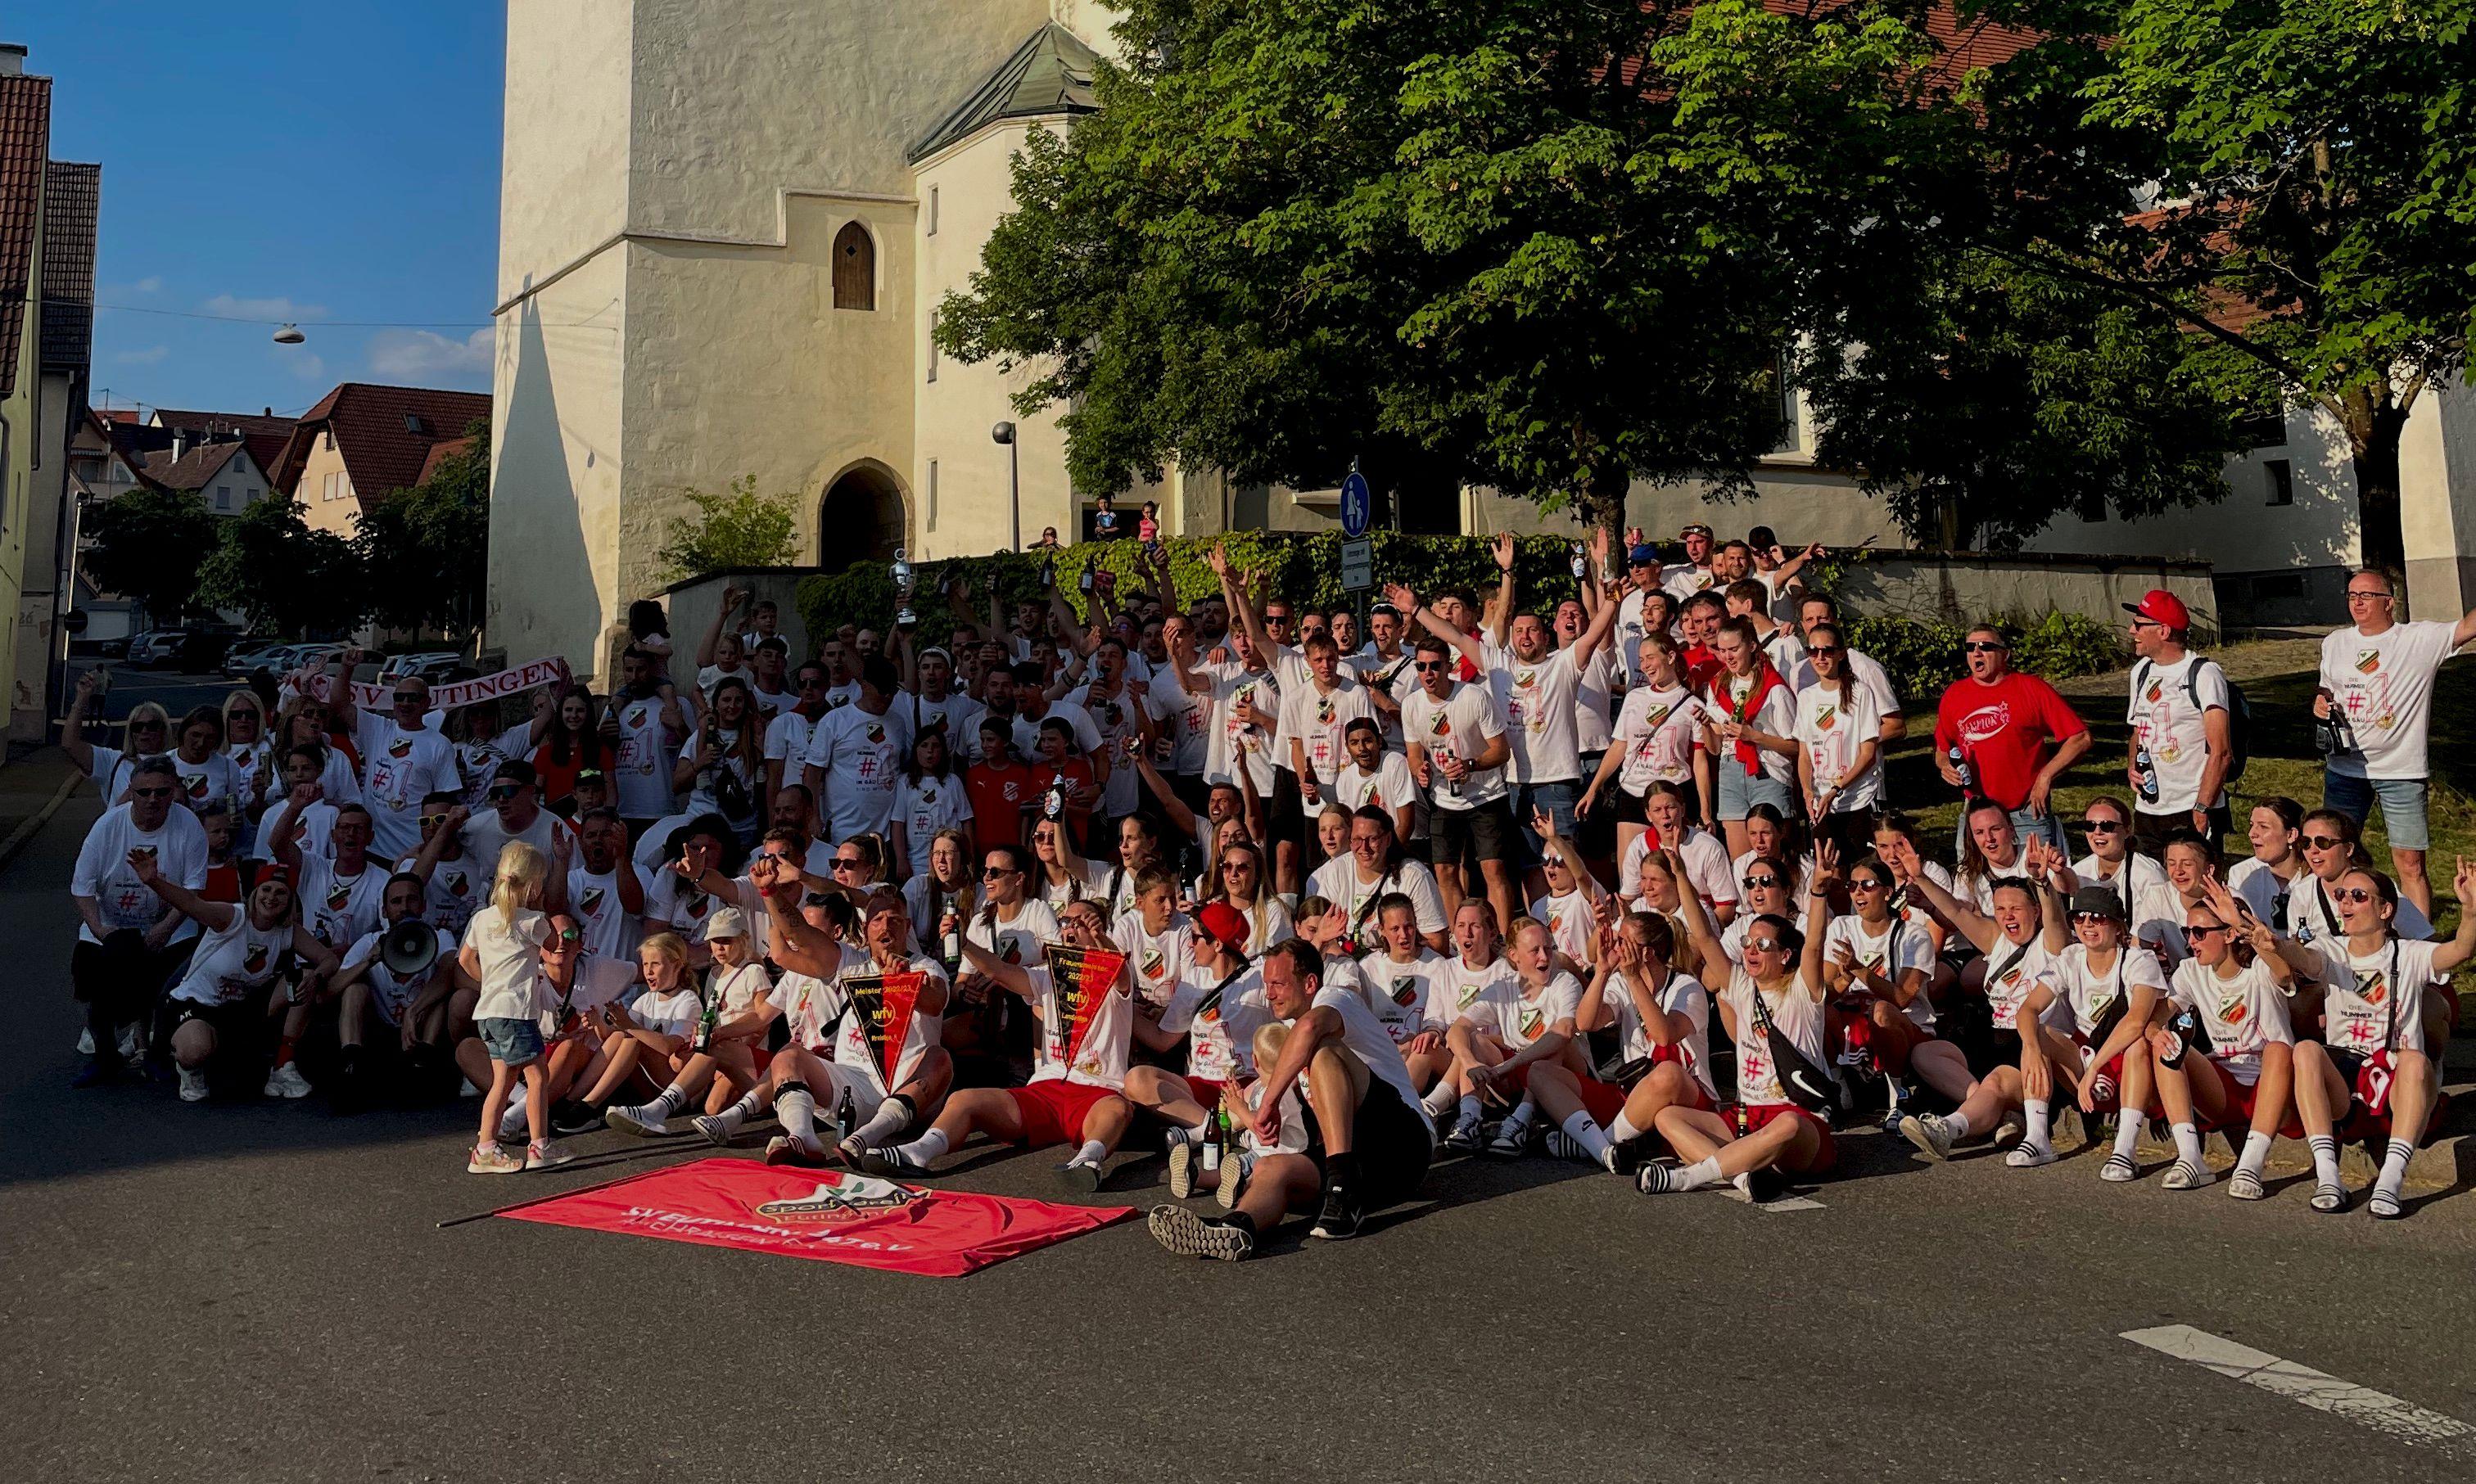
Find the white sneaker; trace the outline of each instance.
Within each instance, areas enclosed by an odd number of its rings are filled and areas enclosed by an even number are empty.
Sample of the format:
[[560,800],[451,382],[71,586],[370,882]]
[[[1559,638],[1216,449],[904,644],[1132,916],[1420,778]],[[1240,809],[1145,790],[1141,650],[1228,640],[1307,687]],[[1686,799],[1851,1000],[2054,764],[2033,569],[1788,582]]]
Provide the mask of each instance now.
[[2058,1154],[2050,1146],[2036,1144],[2024,1141],[2006,1154],[2005,1161],[2009,1167],[2022,1169],[2043,1167],[2056,1161]]
[[91,1057],[96,1054],[96,1045],[90,1027],[81,1029],[76,1045],[76,1051],[80,1055]]
[[605,1110],[605,1122],[610,1128],[640,1137],[663,1136],[670,1132],[665,1105],[657,1102],[632,1106],[610,1106]]
[[468,1152],[467,1173],[489,1175],[522,1173],[527,1163],[494,1143],[486,1146],[477,1144]]
[[1928,1115],[1921,1117],[1913,1116],[1901,1118],[1897,1131],[1929,1157],[1938,1162],[1948,1161],[1955,1140],[1949,1127],[1940,1116]]
[[299,1071],[297,1065],[288,1062],[272,1070],[264,1086],[263,1095],[269,1098],[296,1100],[308,1097],[312,1090],[310,1085]]
[[572,1161],[575,1156],[566,1150],[556,1140],[539,1140],[529,1143],[523,1168],[529,1172],[557,1168]]
[[134,1022],[120,1026],[115,1044],[124,1062],[134,1066],[142,1061],[146,1051],[146,1043],[142,1026]]
[[1183,1127],[1172,1127],[1167,1132],[1167,1169],[1168,1186],[1173,1199],[1183,1200],[1195,1194],[1195,1176],[1200,1161],[1193,1135]]
[[182,1066],[178,1068],[179,1083],[179,1096],[182,1101],[192,1102],[205,1101],[209,1096],[210,1089],[206,1073],[203,1068]]

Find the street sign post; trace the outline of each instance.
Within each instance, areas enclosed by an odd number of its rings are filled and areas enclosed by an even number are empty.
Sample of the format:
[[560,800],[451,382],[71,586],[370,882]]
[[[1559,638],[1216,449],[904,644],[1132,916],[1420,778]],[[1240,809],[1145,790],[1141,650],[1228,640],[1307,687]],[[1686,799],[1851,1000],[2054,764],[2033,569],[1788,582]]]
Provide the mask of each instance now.
[[1341,485],[1339,513],[1344,535],[1353,540],[1366,536],[1371,523],[1373,505],[1371,486],[1354,464]]
[[1341,546],[1341,578],[1344,590],[1353,592],[1366,591],[1374,586],[1373,572],[1372,540],[1362,537],[1344,540]]

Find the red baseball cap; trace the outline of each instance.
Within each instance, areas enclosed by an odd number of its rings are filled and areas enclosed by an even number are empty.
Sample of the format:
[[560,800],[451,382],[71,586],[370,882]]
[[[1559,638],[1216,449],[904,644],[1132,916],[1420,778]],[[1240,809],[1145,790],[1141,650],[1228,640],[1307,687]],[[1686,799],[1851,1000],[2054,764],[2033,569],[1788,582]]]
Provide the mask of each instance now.
[[2190,613],[2185,604],[2171,593],[2162,589],[2153,589],[2144,594],[2137,605],[2122,605],[2126,611],[2154,621],[2171,630],[2181,631],[2191,629]]
[[1233,950],[1243,950],[1249,936],[1249,927],[1244,915],[1224,901],[1204,903],[1196,913],[1196,923],[1199,929],[1225,947]]

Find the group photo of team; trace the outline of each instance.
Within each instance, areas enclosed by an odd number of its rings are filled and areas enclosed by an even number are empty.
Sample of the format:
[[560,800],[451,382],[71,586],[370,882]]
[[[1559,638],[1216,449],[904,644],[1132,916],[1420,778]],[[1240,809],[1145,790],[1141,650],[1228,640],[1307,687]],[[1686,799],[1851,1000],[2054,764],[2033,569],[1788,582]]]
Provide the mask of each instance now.
[[[67,977],[84,1013],[79,1087],[149,1081],[188,1103],[322,1098],[338,1112],[472,1099],[464,1168],[482,1175],[557,1169],[594,1137],[660,1138],[918,1186],[982,1143],[1042,1150],[1068,1195],[1166,1187],[1147,1224],[1170,1253],[1238,1260],[1285,1222],[1336,1241],[1479,1159],[1577,1161],[1647,1197],[1729,1188],[1759,1203],[1831,1178],[1851,1129],[1875,1129],[1933,1164],[1983,1147],[2026,1179],[2139,1181],[2261,1201],[2274,1140],[2307,1141],[2311,1211],[2399,1218],[2410,1158],[2437,1126],[2456,971],[2476,950],[2476,913],[2435,932],[2434,876],[2470,901],[2476,864],[2426,861],[2431,689],[2476,620],[2401,622],[2382,573],[2353,575],[2314,702],[2323,797],[2234,797],[2253,738],[2248,705],[2167,590],[2123,605],[2125,754],[2092,760],[2090,726],[2049,682],[2016,669],[2003,623],[1968,630],[1961,677],[1938,696],[1900,696],[1819,580],[1823,550],[1688,526],[1666,553],[1638,531],[1572,542],[1571,596],[1524,589],[1512,536],[1495,538],[1493,588],[1381,584],[1379,601],[1317,612],[1208,545],[1211,589],[1181,597],[1147,510],[1135,582],[1056,583],[1012,606],[950,585],[946,610],[825,630],[795,655],[775,606],[730,587],[705,631],[673,633],[660,604],[637,603],[606,690],[579,681],[583,656],[517,693],[467,701],[357,652],[235,688],[220,705],[98,726],[95,674],[80,681],[64,743],[104,801],[67,887],[80,926]],[[1928,706],[1936,795],[1892,797],[1885,761]],[[2062,809],[2057,779],[2094,760],[2120,789]],[[2067,1112],[2107,1151],[2050,1173]],[[2340,1152],[2367,1141],[2379,1174],[2352,1189]],[[1957,802],[1959,828],[1923,829],[1915,813]],[[2377,861],[2358,842],[2377,810],[2390,849]],[[2222,1175],[2203,1148],[2215,1131],[2237,1154]],[[2175,1155],[2143,1163],[2154,1124]]]

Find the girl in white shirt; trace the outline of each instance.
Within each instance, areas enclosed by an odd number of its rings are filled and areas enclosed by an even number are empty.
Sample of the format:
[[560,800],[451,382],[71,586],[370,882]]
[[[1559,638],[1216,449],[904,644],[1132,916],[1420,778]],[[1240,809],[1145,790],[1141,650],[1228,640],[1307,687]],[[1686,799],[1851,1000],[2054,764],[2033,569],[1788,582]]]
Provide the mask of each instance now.
[[[1670,964],[1675,937],[1666,919],[1629,912],[1609,930],[1574,1017],[1577,1031],[1616,1030],[1624,1063],[1616,1082],[1581,1076],[1561,1062],[1534,1069],[1529,1083],[1541,1108],[1558,1125],[1572,1150],[1621,1175],[1631,1172],[1637,1144],[1654,1128],[1659,1113],[1671,1106],[1705,1109],[1718,1107],[1708,1064],[1709,998],[1699,981]],[[1561,1152],[1556,1135],[1549,1135],[1550,1152]]]
[[[492,1076],[483,1101],[480,1134],[468,1156],[468,1174],[507,1174],[565,1164],[571,1157],[552,1146],[547,1120],[549,1101],[543,1094],[543,1053],[541,948],[551,929],[540,908],[550,867],[546,856],[527,843],[514,840],[502,849],[488,904],[473,916],[459,952],[460,967],[482,986],[473,1012],[475,1029],[489,1053]],[[528,1152],[522,1160],[511,1155],[497,1142],[501,1117],[519,1074],[527,1090]]]
[[1272,889],[1263,851],[1250,840],[1237,840],[1226,844],[1214,870],[1207,874],[1202,901],[1225,901],[1248,919],[1249,934],[1245,952],[1250,957],[1258,957],[1267,947],[1293,935],[1292,915]]
[[2309,873],[2299,846],[2305,807],[2295,801],[2279,795],[2256,800],[2250,812],[2248,830],[2251,854],[2235,864],[2227,874],[2227,883],[2257,917],[2273,926],[2284,921],[2290,890],[2303,882]]
[[1665,633],[1645,634],[1636,646],[1644,680],[1626,693],[1615,724],[1613,738],[1576,808],[1576,818],[1590,817],[1605,801],[1616,810],[1618,853],[1621,859],[1645,829],[1644,804],[1648,787],[1656,781],[1694,785],[1705,818],[1712,801],[1712,760],[1710,753],[1696,748],[1696,736],[1703,715],[1701,703],[1684,683],[1676,641]]
[[2276,1134],[2287,1120],[2293,1070],[2293,1039],[2286,1007],[2295,972],[2278,953],[2275,933],[2259,917],[2247,917],[2227,887],[2210,880],[2201,903],[2188,907],[2182,928],[2191,955],[2171,973],[2169,997],[2149,1035],[2161,1097],[2180,1156],[2164,1182],[2168,1189],[2198,1189],[2216,1178],[2201,1155],[2200,1127],[2246,1130],[2229,1194],[2241,1200],[2265,1199],[2262,1173]]
[[[962,777],[953,770],[946,732],[942,728],[931,728],[913,740],[909,764],[896,787],[890,828],[892,849],[890,877],[907,879],[929,872],[931,845],[940,830],[969,827],[973,815]],[[915,928],[934,928],[935,924],[915,924]]]
[[1831,839],[1847,858],[1863,853],[1870,847],[1873,811],[1880,794],[1879,736],[1881,722],[1870,688],[1855,684],[1846,667],[1845,651],[1836,627],[1820,623],[1807,634],[1808,654],[1816,670],[1816,682],[1796,695],[1795,734],[1798,743],[1796,765],[1801,794],[1819,837]]
[[[2005,1159],[2012,1168],[2036,1168],[2055,1160],[2049,1130],[2057,1066],[2066,1074],[2078,1105],[2087,1115],[2121,1108],[2114,1149],[2100,1171],[2100,1178],[2118,1183],[2139,1177],[2133,1154],[2150,1103],[2154,1071],[2145,1033],[2167,986],[2160,959],[2132,939],[2119,896],[2101,886],[2078,888],[2069,902],[2074,942],[2055,957],[2016,1011],[2015,1026],[2021,1037],[2026,1137]],[[2060,892],[2071,879],[2058,861],[2047,884]]]

